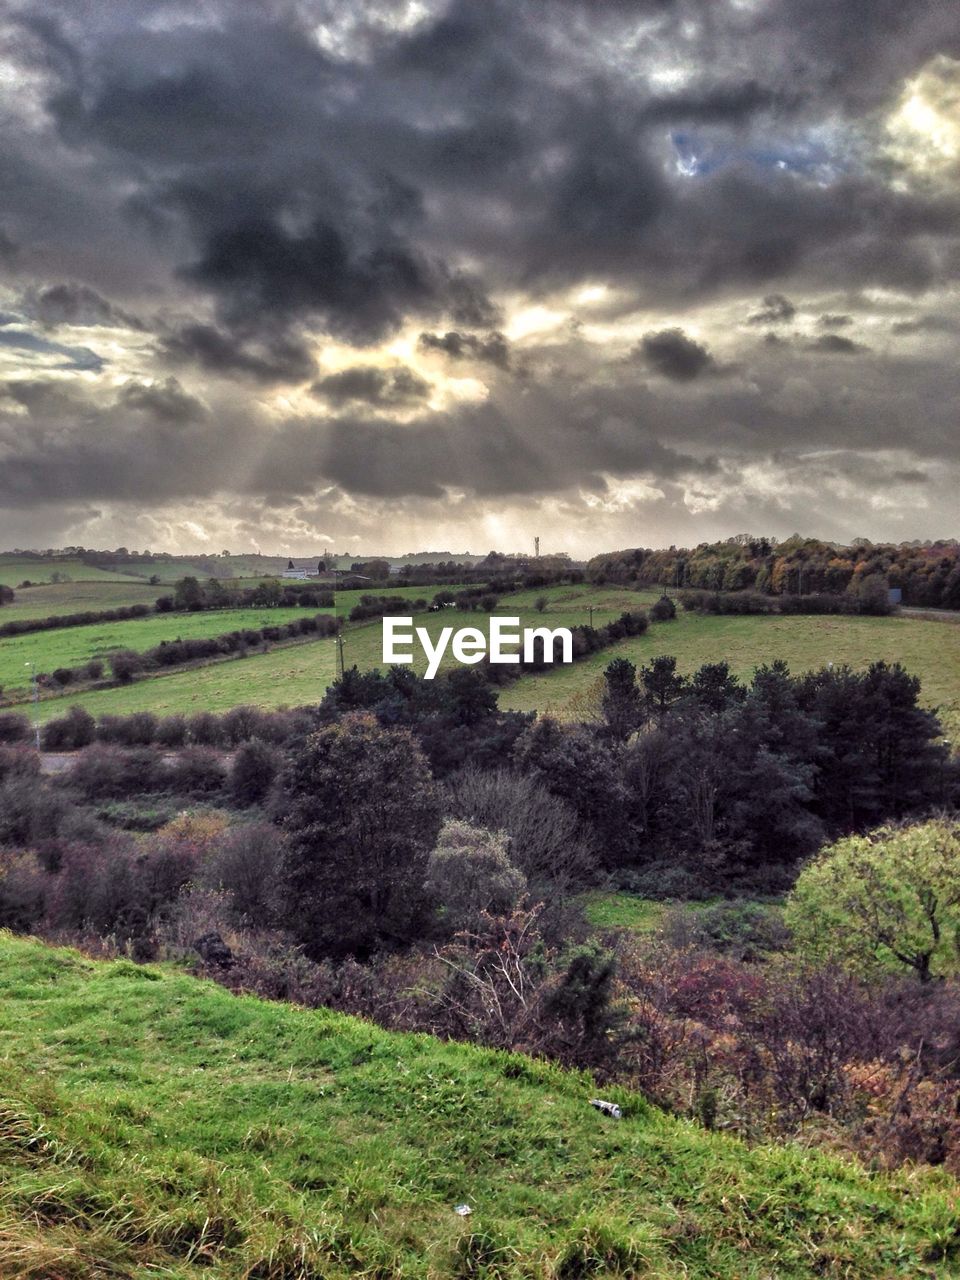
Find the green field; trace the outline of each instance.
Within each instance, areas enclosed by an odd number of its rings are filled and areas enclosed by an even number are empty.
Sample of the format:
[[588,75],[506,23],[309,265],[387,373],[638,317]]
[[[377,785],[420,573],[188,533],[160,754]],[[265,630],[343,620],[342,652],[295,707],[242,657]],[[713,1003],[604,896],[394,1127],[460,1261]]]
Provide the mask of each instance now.
[[94,658],[105,658],[113,651],[126,648],[142,651],[166,641],[219,635],[238,629],[258,629],[268,625],[277,625],[319,612],[289,606],[285,608],[253,608],[153,615],[142,619],[65,628],[0,639],[0,686],[8,696],[15,690],[29,685],[29,672],[24,665],[29,661],[35,663],[37,672],[51,672],[58,667],[75,667]]
[[48,559],[40,560],[8,554],[0,554],[0,584],[16,587],[22,580],[40,583],[50,582],[54,573],[66,575],[73,581],[105,582],[122,581],[125,575],[109,570],[104,570],[87,565],[78,559]]
[[[815,1277],[934,1279],[959,1276],[957,1182],[935,1169],[884,1175],[794,1145],[754,1148],[658,1112],[624,1089],[606,1089],[624,1108],[623,1120],[608,1120],[588,1105],[598,1088],[587,1076],[521,1057],[417,1036],[392,1034],[345,1015],[260,1002],[161,968],[91,961],[29,940],[0,936],[0,1274],[24,1280],[148,1280],[251,1280],[374,1280],[573,1280],[608,1277],[660,1280],[797,1280]],[[453,1211],[459,1202],[473,1209],[465,1219]]]
[[[800,617],[715,617],[681,613],[675,622],[652,624],[645,636],[626,640],[571,666],[559,666],[550,673],[525,676],[500,692],[501,707],[569,715],[571,698],[596,682],[613,657],[627,656],[640,666],[659,653],[675,654],[683,671],[692,671],[703,663],[726,659],[737,674],[748,679],[756,666],[782,656],[797,673],[831,662],[861,668],[874,660],[900,661],[923,680],[923,703],[938,708],[947,731],[956,742],[960,736],[960,627],[908,617],[877,618],[854,616]],[[59,698],[43,707],[44,716],[56,714],[76,699],[96,713],[153,708],[153,698],[161,700],[164,710],[196,709],[200,696],[216,697],[216,709],[222,709],[233,688],[237,701],[268,707],[318,701],[325,680],[334,678],[334,643],[321,641],[324,660],[303,658],[315,648],[313,644],[251,656],[245,661],[242,680],[226,677],[223,663],[210,672],[198,668],[184,677],[162,677],[162,683],[144,682],[125,688]],[[625,588],[580,586],[520,593],[502,599],[497,614],[521,617],[521,625],[571,626],[589,620],[589,605],[594,605],[593,625],[602,625],[627,609],[648,606],[658,593],[631,591]],[[382,665],[382,627],[379,619],[347,626],[344,638],[345,663],[366,669]],[[435,637],[443,626],[486,625],[486,615],[449,611],[417,615],[416,622]],[[338,612],[342,615],[354,593],[337,593]],[[551,601],[543,614],[537,612],[532,604],[543,593]],[[413,598],[425,591],[410,587]]]
[[645,636],[629,639],[573,665],[557,667],[553,672],[523,677],[501,694],[501,705],[514,710],[548,709],[562,716],[569,699],[596,679],[614,657],[626,656],[640,666],[662,652],[677,656],[679,667],[689,674],[704,662],[728,661],[735,674],[746,680],[757,666],[782,657],[796,674],[828,664],[863,668],[876,659],[902,663],[907,670],[921,678],[923,704],[939,709],[943,724],[952,735],[960,734],[960,628],[919,619],[854,616],[718,617],[680,613],[676,622],[653,624]]
[[620,891],[606,891],[596,890],[582,895],[579,900],[589,923],[597,929],[621,929],[636,933],[647,934],[652,933],[660,926],[666,907],[666,903]]
[[[521,626],[571,627],[590,623],[593,605],[592,619],[594,627],[600,627],[620,616],[625,611],[646,608],[657,599],[659,593],[615,587],[562,586],[512,593],[502,598],[493,613],[498,616],[519,617]],[[382,627],[379,618],[368,622],[353,624],[345,631],[345,650],[347,666],[355,664],[362,669],[382,666]],[[445,627],[459,628],[473,625],[485,631],[488,614],[448,609],[438,613],[427,612],[415,616],[415,627],[425,627],[434,640]],[[413,667],[422,673],[427,666],[418,644],[414,649],[416,660]],[[345,615],[344,598],[357,593],[337,593],[337,611]],[[535,609],[535,602],[542,596],[548,599],[548,606],[542,614]],[[432,596],[435,591],[410,588],[411,597]],[[448,669],[456,663],[448,649],[440,670]],[[574,676],[585,664],[577,664],[565,670]]]
[[131,579],[118,581],[77,582],[50,584],[16,590],[14,603],[0,607],[0,624],[15,620],[41,618],[87,611],[99,611],[137,604],[153,605],[158,596],[164,593],[160,587]]
[[[317,704],[336,675],[336,652],[333,637],[275,646],[270,652],[241,659],[235,658],[139,680],[129,685],[80,694],[55,696],[41,700],[38,710],[41,721],[65,714],[71,705],[80,704],[95,716],[148,710],[160,715],[208,710],[221,712],[238,705],[254,705],[266,708]],[[15,709],[32,716],[35,709],[25,702]]]

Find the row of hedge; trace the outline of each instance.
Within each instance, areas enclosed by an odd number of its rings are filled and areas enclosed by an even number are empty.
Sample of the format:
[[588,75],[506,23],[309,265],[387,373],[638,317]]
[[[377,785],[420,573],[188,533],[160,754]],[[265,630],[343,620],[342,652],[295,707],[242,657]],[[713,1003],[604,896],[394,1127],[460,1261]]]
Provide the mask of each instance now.
[[770,596],[754,591],[722,592],[702,590],[684,590],[678,596],[685,611],[716,615],[819,615],[838,614],[847,615],[864,613],[883,615],[893,612],[896,607],[879,598],[867,601],[860,597],[848,594],[813,593],[803,596],[788,595]]
[[[122,649],[108,655],[107,660],[114,679],[122,684],[128,683],[138,674],[184,665],[191,662],[242,653],[265,644],[310,635],[333,636],[339,628],[338,621],[332,616],[319,614],[299,618],[286,624],[268,625],[258,629],[240,629],[214,636],[164,641],[150,649],[140,652],[128,649]],[[103,665],[98,658],[77,666],[58,668],[50,673],[40,673],[37,678],[41,684],[63,686],[103,676]]]
[[[571,627],[573,659],[575,663],[626,638],[642,635],[647,631],[650,619],[645,611],[628,611],[612,622],[600,628],[583,625]],[[488,660],[481,666],[488,681],[496,685],[503,685],[521,677],[525,673],[550,669],[557,664],[546,662],[542,652],[531,661],[525,661],[521,655],[519,662],[514,664],[491,664]]]
[[[44,750],[57,751],[77,749],[96,742],[126,747],[157,746],[170,751],[190,745],[231,749],[251,740],[281,744],[308,732],[314,723],[314,714],[307,708],[268,710],[242,705],[220,714],[202,710],[191,715],[175,714],[163,717],[144,711],[121,715],[102,714],[96,721],[82,706],[72,706],[65,715],[49,720],[41,729],[41,745]],[[16,712],[0,713],[0,745],[27,745],[33,740],[34,730],[27,715]]]
[[159,597],[156,602],[156,611],[162,613],[187,611],[192,612],[226,609],[283,607],[330,608],[334,607],[334,595],[332,590],[314,583],[293,581],[287,582],[271,579],[246,588],[228,588],[214,578],[203,584],[190,576],[177,582],[173,593]]
[[[387,616],[407,616],[428,609],[428,604],[425,598],[410,599],[405,597],[368,594],[361,595],[360,601],[351,609],[349,621],[360,621]],[[491,612],[499,602],[498,595],[491,592],[486,584],[456,592],[445,590],[435,594],[429,606],[433,610],[448,604],[455,605],[458,610]]]
[[4,638],[69,627],[141,619],[154,611],[153,607],[144,603],[128,606],[96,611],[90,610],[64,615],[52,615],[42,618],[12,620],[0,625],[0,638]]

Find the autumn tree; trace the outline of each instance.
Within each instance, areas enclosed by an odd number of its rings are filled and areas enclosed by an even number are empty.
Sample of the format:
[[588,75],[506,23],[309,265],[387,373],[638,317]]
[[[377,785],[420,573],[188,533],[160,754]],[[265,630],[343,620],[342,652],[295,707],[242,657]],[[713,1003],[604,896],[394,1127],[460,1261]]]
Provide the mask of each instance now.
[[960,967],[960,823],[936,819],[906,828],[883,827],[866,836],[851,836],[828,847],[802,871],[788,902],[785,917],[801,950],[813,959],[845,962],[853,971],[864,972],[880,968],[901,967],[913,971],[923,983],[935,977],[956,975]]

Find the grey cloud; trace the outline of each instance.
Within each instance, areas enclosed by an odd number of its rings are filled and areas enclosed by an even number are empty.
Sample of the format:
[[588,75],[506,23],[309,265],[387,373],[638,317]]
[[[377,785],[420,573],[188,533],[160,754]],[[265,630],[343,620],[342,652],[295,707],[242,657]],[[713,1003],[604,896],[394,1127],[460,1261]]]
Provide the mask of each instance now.
[[501,332],[493,332],[483,336],[457,331],[449,331],[442,334],[425,332],[420,335],[418,343],[421,350],[439,352],[455,360],[466,359],[491,364],[505,370],[510,367],[510,349],[508,341]]
[[786,323],[793,320],[796,314],[796,307],[791,300],[782,294],[771,294],[764,297],[762,308],[749,315],[747,323],[756,324]]
[[832,333],[828,333],[819,336],[814,340],[806,344],[806,350],[830,354],[851,355],[866,351],[870,348],[845,336]]
[[27,288],[21,303],[26,314],[49,326],[67,325],[89,327],[104,326],[143,329],[142,321],[114,305],[89,286],[72,282],[64,282],[40,288],[33,287]]
[[635,353],[660,375],[675,382],[690,382],[703,373],[715,368],[715,362],[707,348],[689,337],[679,327],[645,334]]
[[356,402],[362,402],[379,407],[400,407],[418,403],[430,395],[431,384],[406,367],[384,370],[374,366],[353,366],[318,380],[311,387],[312,393],[337,407]]
[[176,378],[170,377],[160,383],[148,385],[136,382],[127,383],[120,390],[118,402],[127,408],[147,413],[161,421],[183,424],[202,421],[207,415],[206,408],[200,400],[186,392]]
[[315,371],[314,361],[303,341],[291,335],[278,336],[260,341],[253,339],[248,341],[208,324],[189,324],[160,338],[159,349],[162,358],[173,364],[194,364],[216,375],[243,375],[263,384],[306,381]]
[[960,323],[954,318],[946,315],[928,314],[919,316],[910,320],[895,322],[891,327],[891,332],[897,335],[906,335],[918,333],[954,333],[960,331]]
[[841,314],[825,313],[820,316],[817,323],[820,327],[832,329],[846,327],[853,323],[853,317],[847,314]]
[[[906,341],[881,360],[841,360],[851,346],[759,335],[878,288],[913,293],[922,312],[924,290],[955,291],[960,270],[960,199],[950,181],[891,182],[891,165],[878,149],[878,123],[933,52],[959,53],[957,21],[940,0],[770,0],[759,6],[588,0],[428,0],[412,28],[397,22],[402,6],[210,0],[182,21],[182,9],[166,0],[22,0],[13,54],[45,87],[0,138],[4,163],[3,260],[17,245],[17,292],[45,298],[35,318],[52,325],[156,315],[154,347],[130,343],[127,400],[77,396],[71,408],[49,390],[19,388],[32,424],[4,436],[4,494],[17,479],[34,498],[134,500],[254,491],[294,495],[321,481],[400,503],[403,493],[439,496],[451,485],[481,494],[553,493],[580,481],[600,489],[603,475],[651,474],[670,484],[718,456],[909,439],[919,458],[955,458],[957,439],[946,408],[958,389],[950,363]],[[339,425],[262,423],[230,383],[307,386],[318,378],[313,355],[328,334],[361,348],[414,323],[424,349],[453,361],[516,369],[500,301],[569,306],[552,295],[599,282],[611,285],[620,317],[643,314],[650,349],[625,362],[587,339],[597,313],[582,309],[583,333],[523,342],[528,377],[491,378],[486,409],[435,416],[418,407],[418,386],[354,371],[319,378],[317,394],[338,409]],[[676,326],[679,318],[710,335],[713,303],[762,327],[746,338],[733,327],[722,348],[750,366],[742,379]],[[894,334],[948,332],[953,312],[945,302],[943,324],[899,301],[888,314]],[[100,367],[96,353],[42,349],[33,335],[6,350],[47,365],[60,354],[73,368]],[[211,409],[184,431],[183,406],[162,380],[172,367]],[[359,412],[403,401],[404,424]],[[683,67],[683,89],[664,93],[659,71]],[[823,338],[839,338],[840,315],[819,318]],[[334,53],[320,44],[321,19],[337,33]]]

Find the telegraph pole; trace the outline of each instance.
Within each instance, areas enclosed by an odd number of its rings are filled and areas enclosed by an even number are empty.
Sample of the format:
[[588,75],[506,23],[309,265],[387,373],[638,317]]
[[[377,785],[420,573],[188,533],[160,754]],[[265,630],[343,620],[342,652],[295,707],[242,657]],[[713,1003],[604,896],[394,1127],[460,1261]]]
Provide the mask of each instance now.
[[34,705],[34,719],[36,750],[40,752],[41,741],[39,715],[39,686],[36,674],[35,663],[31,661],[24,664],[31,669],[31,678],[32,694]]

